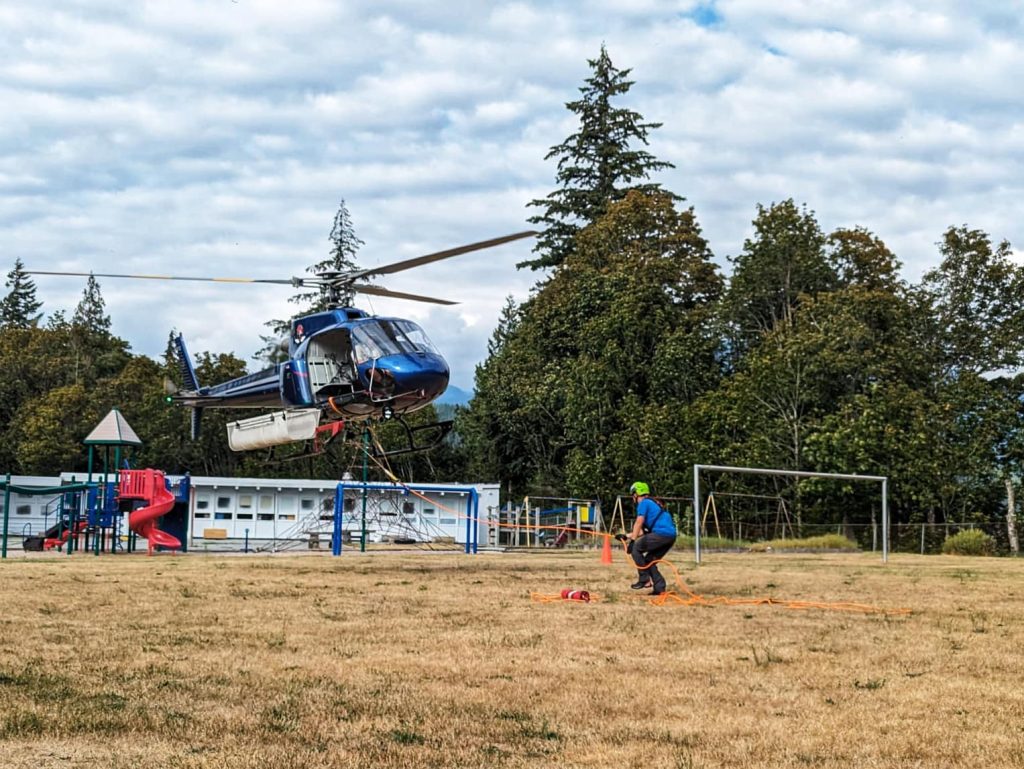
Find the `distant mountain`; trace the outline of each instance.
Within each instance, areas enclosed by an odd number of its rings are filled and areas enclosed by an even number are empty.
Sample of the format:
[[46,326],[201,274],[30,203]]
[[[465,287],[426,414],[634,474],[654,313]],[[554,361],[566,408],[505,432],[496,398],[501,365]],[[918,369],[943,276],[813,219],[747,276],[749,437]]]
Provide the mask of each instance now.
[[439,397],[435,403],[439,405],[449,404],[452,405],[467,405],[473,396],[473,392],[467,391],[453,385],[449,385],[446,391]]

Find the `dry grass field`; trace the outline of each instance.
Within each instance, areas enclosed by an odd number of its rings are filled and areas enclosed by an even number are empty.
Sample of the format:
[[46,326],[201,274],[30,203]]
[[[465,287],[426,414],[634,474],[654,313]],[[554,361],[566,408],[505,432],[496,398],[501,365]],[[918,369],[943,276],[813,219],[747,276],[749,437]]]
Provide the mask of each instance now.
[[[885,568],[874,555],[711,554],[698,570],[683,552],[674,556],[691,588],[707,595],[855,601],[914,611],[902,617],[762,607],[656,607],[627,589],[634,576],[617,553],[614,566],[601,566],[597,553],[476,555],[408,553],[330,556],[93,556],[16,558],[0,565],[0,767],[214,768],[413,767],[971,767],[1024,766],[1023,561],[896,555]],[[556,593],[563,587],[586,588],[603,596],[596,604],[532,602],[530,592]]]

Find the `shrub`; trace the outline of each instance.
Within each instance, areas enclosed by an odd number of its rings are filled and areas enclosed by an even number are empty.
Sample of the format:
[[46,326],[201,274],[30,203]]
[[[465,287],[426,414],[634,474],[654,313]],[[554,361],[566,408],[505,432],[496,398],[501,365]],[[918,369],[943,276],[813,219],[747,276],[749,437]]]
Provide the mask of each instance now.
[[[739,550],[746,549],[750,546],[750,542],[730,539],[724,537],[702,536],[701,541],[702,550]],[[691,535],[678,535],[675,546],[679,549],[686,549],[691,550],[695,549],[695,538]]]
[[947,537],[944,541],[942,547],[942,552],[946,554],[970,556],[992,556],[995,552],[995,539],[981,530],[975,529],[966,529]]
[[756,543],[750,549],[756,552],[772,550],[857,550],[857,544],[844,536],[835,533],[809,537],[801,539],[778,539]]

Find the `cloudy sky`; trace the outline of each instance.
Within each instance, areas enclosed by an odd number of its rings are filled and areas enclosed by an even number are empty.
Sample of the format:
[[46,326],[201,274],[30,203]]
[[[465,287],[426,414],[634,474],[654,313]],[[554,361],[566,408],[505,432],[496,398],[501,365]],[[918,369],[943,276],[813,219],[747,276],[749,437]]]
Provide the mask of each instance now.
[[[575,129],[564,102],[575,98],[603,41],[618,68],[631,68],[635,86],[623,103],[664,126],[652,135],[651,153],[677,166],[656,179],[689,200],[721,264],[741,249],[757,206],[790,197],[814,210],[823,228],[863,225],[887,241],[913,280],[937,261],[935,243],[948,225],[968,224],[1021,247],[1024,242],[1024,6],[1019,2],[790,0],[524,2],[264,0],[41,0],[31,3],[0,0],[0,243],[5,273],[19,256],[29,269],[288,278],[326,256],[332,218],[342,198],[363,241],[362,264],[380,264],[525,229],[528,201],[553,189],[555,168],[543,155]],[[257,348],[265,319],[290,315],[287,288],[115,281],[100,281],[115,330],[138,352],[159,355],[172,326],[184,332],[192,350],[231,351],[247,359]],[[387,287],[460,300],[454,309],[373,299],[367,309],[418,319],[452,364],[454,384],[468,389],[506,295],[525,298],[538,275],[514,269],[532,247],[525,241],[391,277]],[[40,277],[35,280],[46,311],[75,307],[85,281]]]

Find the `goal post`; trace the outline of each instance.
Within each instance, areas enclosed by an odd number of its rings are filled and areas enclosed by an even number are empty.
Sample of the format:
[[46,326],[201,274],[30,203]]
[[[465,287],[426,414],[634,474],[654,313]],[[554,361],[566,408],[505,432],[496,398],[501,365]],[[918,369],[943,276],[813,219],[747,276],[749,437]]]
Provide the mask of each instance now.
[[888,563],[888,478],[884,476],[815,472],[699,464],[693,466],[694,500],[695,562],[701,564],[701,503],[700,476],[702,471],[713,472],[725,472],[742,474],[784,476],[803,478],[824,478],[842,480],[876,482],[881,484],[882,563]]

